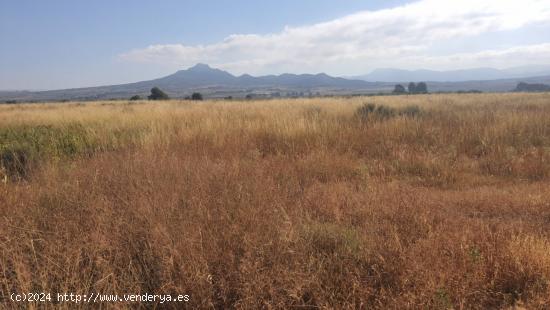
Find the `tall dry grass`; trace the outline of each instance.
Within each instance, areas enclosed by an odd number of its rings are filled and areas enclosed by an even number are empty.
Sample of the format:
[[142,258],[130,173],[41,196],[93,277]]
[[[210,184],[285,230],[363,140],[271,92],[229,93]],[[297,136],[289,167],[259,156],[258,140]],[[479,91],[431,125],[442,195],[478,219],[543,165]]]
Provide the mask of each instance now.
[[[550,308],[550,94],[480,94],[261,101],[195,103],[180,101],[130,104],[109,102],[0,106],[0,154],[2,162],[0,201],[0,308],[25,307],[8,301],[10,292],[37,292],[190,294],[189,308],[301,308],[496,309],[512,307]],[[366,103],[394,110],[389,117],[362,116],[356,111]],[[151,307],[155,304],[105,304],[104,308]],[[91,306],[65,303],[50,306],[69,308]],[[421,108],[413,114],[400,113],[413,106]],[[162,304],[166,308],[183,306]]]

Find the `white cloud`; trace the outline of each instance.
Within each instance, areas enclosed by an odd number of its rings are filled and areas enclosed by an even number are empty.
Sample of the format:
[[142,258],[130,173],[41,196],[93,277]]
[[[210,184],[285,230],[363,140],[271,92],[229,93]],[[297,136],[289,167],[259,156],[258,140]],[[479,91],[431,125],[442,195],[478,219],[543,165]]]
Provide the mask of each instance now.
[[422,63],[431,67],[444,67],[449,63],[457,63],[464,67],[473,67],[477,66],[503,68],[526,65],[550,64],[550,43],[516,46],[511,48],[486,50],[479,52],[449,54],[451,55],[433,57],[427,56],[414,56],[401,59],[400,62],[415,62]]
[[548,44],[536,45],[472,53],[430,57],[431,47],[435,44],[458,38],[467,38],[491,32],[513,30],[537,23],[550,23],[550,0],[423,0],[407,5],[385,10],[361,12],[323,23],[299,27],[287,27],[278,33],[264,35],[252,34],[231,35],[219,43],[192,46],[180,44],[152,45],[142,49],[135,49],[119,56],[123,59],[130,61],[159,63],[181,68],[202,62],[238,73],[318,72],[323,71],[340,74],[359,73],[378,67],[399,66],[403,67],[422,66],[453,67],[453,65],[468,66],[484,65],[488,61],[506,64],[508,58],[527,55],[548,62]]

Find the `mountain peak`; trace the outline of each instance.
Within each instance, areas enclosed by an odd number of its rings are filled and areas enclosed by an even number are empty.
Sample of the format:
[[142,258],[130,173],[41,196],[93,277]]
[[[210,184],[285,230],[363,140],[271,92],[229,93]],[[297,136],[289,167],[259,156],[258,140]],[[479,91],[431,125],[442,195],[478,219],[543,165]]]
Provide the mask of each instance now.
[[208,71],[213,69],[207,64],[201,63],[199,63],[194,66],[188,69],[188,70],[193,71]]

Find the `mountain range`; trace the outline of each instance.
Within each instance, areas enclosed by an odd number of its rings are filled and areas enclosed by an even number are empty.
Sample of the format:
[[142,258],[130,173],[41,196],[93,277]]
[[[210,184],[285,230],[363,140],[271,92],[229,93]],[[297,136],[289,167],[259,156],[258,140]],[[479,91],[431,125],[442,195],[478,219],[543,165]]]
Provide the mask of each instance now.
[[524,66],[505,69],[483,68],[478,68],[458,70],[443,71],[427,70],[406,70],[390,68],[382,69],[377,69],[370,73],[365,75],[351,77],[351,78],[361,80],[372,82],[399,82],[401,83],[413,81],[440,82],[484,81],[504,79],[508,79],[525,78],[550,75],[550,65],[536,65],[531,66]]
[[410,71],[395,69],[378,69],[367,75],[353,78],[333,77],[323,73],[315,74],[291,74],[271,75],[255,77],[247,74],[236,76],[223,70],[212,68],[205,64],[198,64],[192,67],[158,79],[127,84],[45,91],[0,91],[0,101],[41,101],[126,99],[136,95],[147,97],[152,87],[158,87],[174,98],[183,98],[194,92],[200,92],[208,98],[221,98],[230,96],[240,98],[250,95],[257,97],[300,96],[312,94],[317,95],[338,95],[361,94],[392,91],[396,83],[427,81],[430,92],[443,91],[478,90],[488,92],[500,92],[513,90],[519,82],[550,84],[550,67],[539,66],[521,67],[504,70],[485,68],[451,71],[436,71],[424,70]]
[[128,98],[134,95],[147,96],[153,87],[158,87],[164,91],[170,96],[175,98],[188,96],[193,92],[200,92],[210,97],[221,97],[230,96],[243,97],[248,94],[261,95],[265,96],[274,94],[285,95],[289,93],[318,92],[349,92],[359,89],[366,89],[379,83],[371,83],[359,80],[353,80],[330,76],[324,73],[316,74],[293,74],[271,75],[256,77],[246,74],[239,76],[235,76],[225,71],[213,68],[205,64],[198,64],[188,69],[179,71],[168,76],[152,80],[126,84],[83,88],[32,92],[28,91],[12,91],[0,92],[0,100],[35,101],[72,100],[94,100]]

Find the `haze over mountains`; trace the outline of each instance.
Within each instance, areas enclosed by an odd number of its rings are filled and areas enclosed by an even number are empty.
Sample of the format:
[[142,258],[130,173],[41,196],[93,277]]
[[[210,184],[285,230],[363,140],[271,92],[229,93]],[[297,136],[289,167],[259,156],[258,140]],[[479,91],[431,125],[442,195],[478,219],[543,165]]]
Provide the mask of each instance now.
[[483,68],[477,68],[458,70],[443,71],[427,70],[423,69],[417,70],[406,70],[390,68],[382,69],[377,69],[367,75],[356,76],[351,78],[372,82],[404,82],[417,81],[440,82],[488,81],[489,80],[510,79],[544,76],[550,75],[550,65],[538,65],[536,66],[524,66],[505,69]]
[[348,89],[355,89],[369,85],[363,81],[347,79],[329,76],[323,73],[317,74],[299,74],[301,75],[292,74],[272,75],[256,77],[246,74],[237,77],[225,71],[212,68],[205,64],[198,64],[193,67],[186,70],[182,70],[163,78],[152,81],[160,87],[164,87],[168,90],[173,87],[185,88],[223,86],[244,87],[279,87],[302,88],[334,87]]
[[502,70],[488,68],[448,71],[380,69],[363,76],[352,78],[333,77],[323,73],[315,74],[293,74],[271,75],[256,77],[247,74],[236,76],[222,70],[213,68],[205,64],[198,64],[188,69],[179,71],[168,76],[152,80],[118,85],[45,91],[0,91],[0,100],[35,101],[78,100],[122,99],[137,95],[146,97],[152,87],[159,87],[173,98],[182,98],[194,92],[200,92],[211,98],[220,98],[230,96],[237,98],[252,95],[258,97],[268,97],[336,94],[334,95],[363,94],[377,92],[390,92],[396,83],[402,83],[426,81],[430,91],[446,91],[474,90],[500,92],[513,90],[519,82],[550,84],[550,66],[538,66],[520,67]]
[[203,93],[210,97],[221,97],[230,96],[243,97],[250,93],[260,96],[270,96],[275,94],[284,95],[291,93],[317,92],[322,93],[348,93],[357,90],[370,89],[379,83],[370,83],[358,80],[353,80],[330,76],[322,73],[318,74],[286,74],[255,77],[246,74],[239,76],[235,76],[225,71],[213,68],[205,64],[198,64],[186,70],[181,70],[171,75],[157,79],[127,84],[84,88],[31,92],[27,91],[19,92],[0,92],[0,99],[5,100],[89,100],[127,98],[134,95],[147,96],[152,87],[158,87],[173,97],[185,97],[196,91]]

